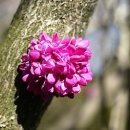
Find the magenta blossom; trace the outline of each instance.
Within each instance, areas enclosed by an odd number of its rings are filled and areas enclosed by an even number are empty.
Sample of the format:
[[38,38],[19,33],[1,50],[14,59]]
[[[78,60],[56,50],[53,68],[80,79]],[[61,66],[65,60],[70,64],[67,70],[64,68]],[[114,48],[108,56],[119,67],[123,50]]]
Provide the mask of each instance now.
[[89,47],[89,42],[88,40],[84,40],[81,38],[72,38],[66,37],[62,40],[59,39],[59,34],[57,33],[53,33],[55,34],[51,37],[46,34],[47,33],[42,32],[39,36],[39,39],[32,39],[29,46],[28,51],[28,52],[22,55],[22,61],[20,65],[19,64],[19,68],[22,73],[22,79],[27,85],[27,90],[29,90],[38,95],[42,95],[55,94],[61,96],[66,96],[73,95],[81,92],[81,86],[86,86],[92,79],[92,73],[90,67],[89,61],[91,57],[91,53]]

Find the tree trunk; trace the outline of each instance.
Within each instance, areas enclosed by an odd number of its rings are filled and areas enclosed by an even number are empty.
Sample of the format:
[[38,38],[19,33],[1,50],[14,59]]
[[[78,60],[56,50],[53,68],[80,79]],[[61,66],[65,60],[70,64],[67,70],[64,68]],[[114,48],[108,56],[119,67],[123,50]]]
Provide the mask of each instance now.
[[91,16],[97,1],[98,0],[22,0],[21,4],[16,14],[8,31],[8,35],[5,38],[4,42],[0,44],[0,130],[17,130],[21,129],[30,130],[36,130],[41,117],[45,111],[50,102],[52,98],[47,102],[43,102],[42,100],[30,93],[25,90],[24,85],[20,82],[21,77],[17,73],[17,66],[20,61],[20,57],[23,52],[26,52],[30,38],[35,37],[40,31],[44,31],[50,34],[56,31],[60,33],[63,38],[65,35],[74,36],[81,36],[88,23],[90,15]]

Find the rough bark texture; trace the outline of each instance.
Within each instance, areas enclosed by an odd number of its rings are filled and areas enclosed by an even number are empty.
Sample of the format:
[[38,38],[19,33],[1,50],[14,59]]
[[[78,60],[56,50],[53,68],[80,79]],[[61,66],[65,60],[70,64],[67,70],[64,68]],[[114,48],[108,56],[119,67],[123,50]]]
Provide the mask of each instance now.
[[80,36],[83,32],[84,29],[87,25],[90,17],[94,9],[97,0],[23,0],[17,12],[9,29],[8,34],[5,39],[3,43],[1,43],[0,48],[0,130],[17,130],[21,129],[30,130],[35,130],[39,122],[40,118],[43,114],[51,100],[51,97],[48,102],[44,102],[37,97],[28,92],[24,88],[24,84],[21,83],[20,79],[20,75],[17,75],[17,66],[20,61],[20,57],[23,52],[25,52],[28,46],[28,42],[31,37],[35,37],[40,31],[45,31],[51,34],[56,31],[61,33],[62,37],[66,35],[73,36]]

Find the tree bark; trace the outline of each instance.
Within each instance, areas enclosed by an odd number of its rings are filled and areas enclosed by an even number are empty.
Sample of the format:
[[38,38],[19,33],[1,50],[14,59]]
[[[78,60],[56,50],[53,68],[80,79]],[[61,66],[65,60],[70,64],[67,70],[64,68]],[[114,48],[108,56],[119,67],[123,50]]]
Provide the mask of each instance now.
[[21,4],[14,18],[3,43],[0,44],[0,130],[17,130],[21,129],[30,130],[36,130],[41,117],[45,111],[50,102],[52,98],[46,102],[43,102],[40,98],[35,96],[31,93],[27,92],[24,87],[24,85],[21,81],[21,77],[17,72],[17,67],[20,60],[21,54],[27,50],[29,40],[33,37],[36,37],[39,32],[44,31],[50,34],[56,31],[60,33],[62,38],[66,35],[73,36],[81,36],[88,23],[89,19],[92,14],[97,1],[98,0],[22,0]]

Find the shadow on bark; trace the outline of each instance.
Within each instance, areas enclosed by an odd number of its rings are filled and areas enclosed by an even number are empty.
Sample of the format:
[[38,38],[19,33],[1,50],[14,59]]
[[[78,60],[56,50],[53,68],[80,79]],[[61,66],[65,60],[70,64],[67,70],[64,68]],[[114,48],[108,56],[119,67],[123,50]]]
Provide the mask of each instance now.
[[18,124],[20,124],[23,128],[25,130],[36,130],[37,127],[39,123],[41,118],[46,110],[52,99],[52,95],[46,102],[42,100],[39,96],[36,96],[32,93],[26,90],[26,88],[27,84],[22,82],[21,74],[18,71],[18,74],[15,79],[15,85],[16,89],[15,100],[14,104],[16,105],[16,111]]

